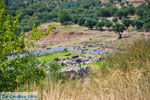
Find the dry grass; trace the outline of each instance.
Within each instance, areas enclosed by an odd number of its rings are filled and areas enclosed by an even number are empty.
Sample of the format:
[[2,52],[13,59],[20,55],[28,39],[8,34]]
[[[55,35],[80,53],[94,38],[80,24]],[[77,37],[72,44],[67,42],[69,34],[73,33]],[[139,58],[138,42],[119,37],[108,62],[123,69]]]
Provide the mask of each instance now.
[[60,87],[60,85],[51,86],[47,84],[47,88],[42,91],[43,95],[42,100],[149,100],[150,88],[149,79],[146,79],[149,77],[144,77],[141,70],[134,70],[131,72],[127,74],[123,74],[120,70],[113,70],[107,77],[103,78],[102,79],[101,73],[96,73],[97,76],[91,78],[85,79],[84,78],[84,82],[79,81],[70,82],[65,84],[64,87]]
[[62,84],[61,82],[56,84],[51,84],[51,82],[49,81],[44,81],[44,87],[38,89],[39,95],[41,96],[40,99],[45,100],[149,100],[150,94],[150,40],[143,40],[141,41],[136,41],[127,51],[123,53],[119,53],[111,56],[106,59],[106,65],[101,68],[100,71],[93,72],[86,78],[78,80],[71,80],[66,82]]

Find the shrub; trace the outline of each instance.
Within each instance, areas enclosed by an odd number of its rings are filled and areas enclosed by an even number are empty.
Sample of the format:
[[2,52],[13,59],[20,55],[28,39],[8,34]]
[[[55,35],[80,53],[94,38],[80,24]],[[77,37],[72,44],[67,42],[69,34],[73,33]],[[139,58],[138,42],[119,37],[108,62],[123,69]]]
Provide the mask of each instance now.
[[118,39],[121,39],[122,37],[122,33],[125,29],[125,26],[122,24],[116,23],[118,24],[113,25],[112,30],[118,34],[119,35]]
[[121,22],[122,20],[122,22],[126,27],[127,29],[130,25],[130,19],[128,18],[122,18]]
[[64,50],[64,52],[68,52],[68,48],[64,48],[63,52]]
[[117,17],[114,17],[112,21],[115,23],[117,23],[118,20]]
[[93,26],[95,26],[97,22],[95,19],[86,19],[85,23],[85,27],[86,26],[90,29],[92,30],[93,28]]
[[81,17],[78,19],[78,23],[80,26],[84,25],[85,21],[85,18]]
[[51,64],[47,64],[47,70],[48,68],[47,72],[48,71],[46,78],[47,81],[51,82],[56,83],[61,80],[64,81],[65,77],[65,73],[61,72],[59,72],[61,68],[64,68],[56,63],[49,63]]
[[69,15],[66,10],[62,9],[63,10],[59,10],[58,15],[58,21],[62,24],[65,22],[67,22],[71,20],[70,16]]
[[109,20],[107,20],[104,22],[106,27],[108,27],[108,29],[114,24]]
[[105,24],[102,20],[101,22],[97,22],[96,27],[96,28],[100,28],[101,31],[104,26]]
[[32,84],[30,83],[34,84],[32,83],[40,84],[40,81],[44,79],[45,75],[44,70],[41,65],[40,67],[39,65],[41,64],[36,60],[36,56],[34,55],[28,55],[24,57],[20,58],[20,57],[15,58],[17,59],[12,59],[4,62],[0,61],[1,65],[0,63],[0,91],[14,91],[17,87],[21,87],[27,83],[28,84]]
[[53,31],[53,30],[57,30],[56,29],[55,25],[49,25],[48,27],[48,31],[49,33]]
[[144,24],[142,20],[135,20],[135,23],[134,23],[136,27],[136,28],[140,30],[143,26],[143,24]]

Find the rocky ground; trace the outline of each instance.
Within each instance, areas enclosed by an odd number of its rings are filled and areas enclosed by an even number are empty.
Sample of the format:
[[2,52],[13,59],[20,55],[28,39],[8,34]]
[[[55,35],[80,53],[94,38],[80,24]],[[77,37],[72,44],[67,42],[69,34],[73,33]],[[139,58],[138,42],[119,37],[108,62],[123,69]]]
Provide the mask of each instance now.
[[[55,62],[61,65],[62,66],[74,67],[78,66],[81,67],[81,65],[90,64],[90,63],[103,60],[103,58],[101,58],[93,56],[79,55],[75,55],[70,58],[58,59],[60,58],[55,58],[53,62],[55,63]],[[69,55],[69,54],[70,53],[66,54]]]
[[63,50],[66,49],[70,52],[79,52],[83,55],[75,55],[70,58],[66,57],[70,54],[68,53],[64,59],[60,59],[56,57],[54,61],[52,62],[56,62],[63,66],[66,66],[66,68],[61,70],[67,73],[73,73],[79,75],[76,73],[86,73],[89,71],[90,67],[88,65],[85,69],[79,67],[84,64],[90,64],[91,62],[100,61],[104,59],[96,56],[95,57],[91,56],[86,56],[83,54],[88,54],[105,55],[120,51],[124,51],[124,49],[128,46],[130,46],[131,42],[135,41],[137,39],[142,38],[146,38],[150,36],[150,33],[133,31],[131,32],[127,32],[127,31],[123,33],[123,38],[118,40],[118,35],[115,33],[111,31],[106,31],[92,30],[88,30],[88,28],[77,25],[73,25],[63,26],[58,23],[47,23],[49,24],[45,24],[38,27],[44,30],[43,31],[47,32],[47,29],[48,25],[53,24],[56,26],[57,30],[44,37],[40,40],[35,42],[36,45],[34,49],[33,47],[33,51],[36,50],[35,54],[39,53],[42,56],[46,52],[50,52],[52,53],[65,51]]

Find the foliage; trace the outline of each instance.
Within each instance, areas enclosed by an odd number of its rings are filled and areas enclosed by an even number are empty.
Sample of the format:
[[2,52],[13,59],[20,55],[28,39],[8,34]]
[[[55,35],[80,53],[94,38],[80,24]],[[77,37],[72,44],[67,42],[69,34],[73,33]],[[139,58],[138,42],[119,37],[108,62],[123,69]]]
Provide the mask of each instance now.
[[100,28],[101,31],[103,26],[104,27],[105,24],[102,20],[101,22],[97,22],[96,27],[96,28]]
[[[45,85],[45,86],[41,92],[41,88],[38,89],[40,95],[41,94],[42,94],[41,99],[51,98],[56,99],[60,98],[60,100],[64,100],[64,98],[68,100],[73,99],[79,100],[84,99],[92,100],[90,99],[93,98],[93,94],[96,100],[104,100],[102,99],[109,100],[123,100],[126,98],[127,100],[131,100],[134,98],[142,98],[145,100],[149,99],[150,87],[150,66],[149,68],[150,60],[150,56],[149,58],[150,50],[150,46],[149,39],[147,42],[147,39],[144,43],[144,41],[134,41],[137,43],[131,44],[130,43],[131,47],[127,47],[126,51],[119,53],[112,54],[106,57],[102,65],[99,64],[100,69],[96,71],[91,71],[90,75],[86,75],[88,76],[84,80],[84,82],[79,80],[67,81],[61,85],[59,81],[57,84],[52,85],[50,81],[49,84],[46,80]],[[83,96],[83,95],[88,93],[88,96]],[[87,78],[90,79],[90,82],[89,84],[89,80],[86,80]],[[101,92],[101,95],[96,94]],[[121,95],[125,93],[127,95]],[[87,82],[86,84],[84,83]]]
[[122,37],[122,33],[125,29],[125,26],[122,24],[116,23],[118,24],[113,25],[112,30],[118,34],[119,35],[118,39],[121,39]]
[[144,23],[143,27],[148,33],[150,30],[150,22],[146,23]]
[[104,22],[106,27],[108,27],[108,29],[114,24],[109,20],[107,20]]
[[38,57],[38,60],[41,62],[47,62],[45,63],[54,61],[55,58],[63,59],[67,56],[64,56],[69,53],[72,55],[66,57],[71,57],[73,55],[79,55],[81,53],[75,52],[58,52],[56,53],[49,53],[43,56]]
[[134,23],[137,29],[141,29],[142,28],[144,23],[143,22],[142,20],[135,20],[135,23]]
[[128,14],[133,15],[135,14],[135,7],[133,5],[129,5],[129,7],[127,7],[128,11]]
[[127,29],[130,25],[130,19],[128,18],[122,18],[121,20],[122,22],[126,27]]
[[122,53],[117,53],[107,57],[106,59],[107,59],[106,61],[109,67],[112,68],[117,68],[125,72],[132,69],[133,70],[135,68],[142,68],[144,67],[143,64],[150,60],[149,53],[150,55],[150,42],[149,38],[148,40],[142,39],[144,40],[139,40],[134,42],[131,47],[126,47],[128,48],[127,51],[126,51]]
[[64,52],[68,52],[68,48],[64,48]]
[[4,0],[1,0],[0,5],[0,61],[4,61],[8,59],[7,58],[6,56],[12,55],[10,54],[15,51],[17,53],[22,53],[23,50],[24,52],[25,44],[24,40],[24,36],[23,34],[18,32],[18,26],[19,22],[18,17],[13,17],[9,15],[6,15],[6,9],[5,9],[6,7],[4,3]]
[[8,60],[4,62],[1,61],[0,68],[0,91],[14,91],[17,87],[21,87],[25,84],[27,83],[28,84],[32,83],[33,85],[33,83],[40,84],[40,81],[44,79],[45,75],[44,70],[39,64],[37,60],[36,61],[36,56],[34,55],[28,55],[24,57],[21,57],[23,58],[18,57],[15,59]]
[[98,16],[105,17],[110,17],[110,12],[108,8],[100,8],[98,12],[97,13]]
[[81,26],[84,25],[85,21],[86,20],[82,17],[81,16],[78,20],[78,24]]
[[55,25],[48,25],[48,31],[50,34],[53,30],[57,30],[56,29]]
[[89,29],[93,29],[93,26],[95,26],[97,22],[95,19],[86,19],[85,23],[85,27],[86,25]]
[[114,16],[115,12],[119,9],[115,6],[113,6],[109,7],[109,8],[111,16]]
[[73,23],[77,24],[78,22],[78,16],[76,15],[72,15],[72,17],[71,18]]
[[62,9],[60,11],[59,9],[58,16],[58,21],[63,24],[66,22],[70,21],[71,19],[67,12],[65,11],[67,10]]
[[120,17],[118,18],[121,19],[123,15],[123,11],[121,10],[117,10],[115,14],[116,17]]
[[[148,4],[142,4],[136,7],[135,7],[127,1],[123,2],[122,0],[113,1],[115,0],[109,0],[109,2],[103,4],[98,0],[77,0],[73,2],[69,0],[63,0],[65,1],[57,0],[49,0],[45,0],[41,2],[41,0],[25,0],[24,2],[13,0],[7,0],[8,9],[7,13],[8,13],[14,16],[21,12],[23,12],[23,15],[18,19],[22,22],[21,23],[19,26],[19,31],[24,32],[30,31],[32,28],[33,24],[37,24],[35,25],[37,26],[41,24],[54,21],[58,21],[58,12],[61,10],[59,9],[64,10],[64,8],[66,13],[67,11],[67,16],[69,15],[70,18],[62,24],[67,24],[71,19],[72,23],[83,25],[85,24],[85,19],[89,18],[98,20],[101,17],[110,17],[114,16],[119,17],[120,20],[123,17],[128,18],[126,17],[131,17],[127,15],[139,15],[141,21],[142,20],[145,22],[144,20],[148,18],[149,8],[150,8]],[[120,8],[119,8],[114,4],[119,2],[123,3],[122,4],[126,3],[125,5]],[[82,19],[81,17],[82,15]],[[80,18],[80,22],[79,20]]]
[[[21,52],[26,51],[25,49],[25,45],[24,36],[23,34],[18,32],[18,29],[19,21],[18,17],[13,17],[9,15],[6,14],[6,7],[4,3],[4,0],[1,0],[0,3],[0,43],[0,91],[14,91],[16,88],[21,86],[25,84],[26,83],[38,83],[44,78],[45,74],[44,75],[44,70],[37,65],[39,64],[38,62],[33,55],[27,55],[21,58],[20,57],[18,54],[23,53]],[[16,55],[12,57],[12,53],[16,53]],[[10,59],[7,58],[10,57]],[[26,53],[28,52],[24,52]]]
[[116,23],[117,23],[118,20],[117,17],[114,17],[112,21]]
[[66,79],[65,78],[65,73],[60,72],[59,73],[60,69],[64,68],[56,63],[51,63],[46,65],[48,70],[46,71],[48,71],[46,79],[48,82],[52,82],[56,84],[58,81]]
[[40,40],[41,38],[42,37],[43,37],[45,33],[41,30],[43,29],[38,30],[35,26],[35,23],[32,30],[29,34],[30,37],[31,35],[31,39],[34,40]]

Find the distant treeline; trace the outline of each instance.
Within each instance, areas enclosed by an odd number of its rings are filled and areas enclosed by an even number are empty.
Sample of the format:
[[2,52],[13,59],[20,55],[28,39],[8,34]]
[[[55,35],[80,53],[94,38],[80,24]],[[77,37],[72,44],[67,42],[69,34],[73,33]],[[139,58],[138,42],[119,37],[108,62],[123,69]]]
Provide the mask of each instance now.
[[[135,8],[130,2],[122,0],[109,0],[109,2],[105,3],[101,3],[100,0],[23,0],[25,1],[19,0],[6,0],[6,4],[8,5],[7,11],[9,11],[7,13],[12,15],[15,16],[21,13],[20,20],[20,25],[19,27],[20,31],[25,32],[31,30],[34,24],[37,26],[43,23],[49,22],[58,21],[65,25],[69,22],[75,23],[76,24],[89,26],[89,20],[96,21],[94,20],[98,21],[103,20],[103,17],[115,17],[113,20],[116,24],[118,20],[126,20],[130,19],[130,23],[126,23],[125,24],[128,28],[127,24],[131,25],[137,29],[142,30],[142,29],[149,30],[150,24],[150,5],[145,3],[141,4],[137,7]],[[112,27],[111,22],[107,20],[106,27]],[[135,16],[134,15],[139,16],[134,18],[131,19],[130,16]],[[120,7],[116,7],[116,3],[120,5]],[[63,18],[64,15],[67,18]],[[89,28],[92,28],[91,24]],[[58,16],[62,16],[61,18]],[[88,20],[88,21],[85,20],[89,19]]]

